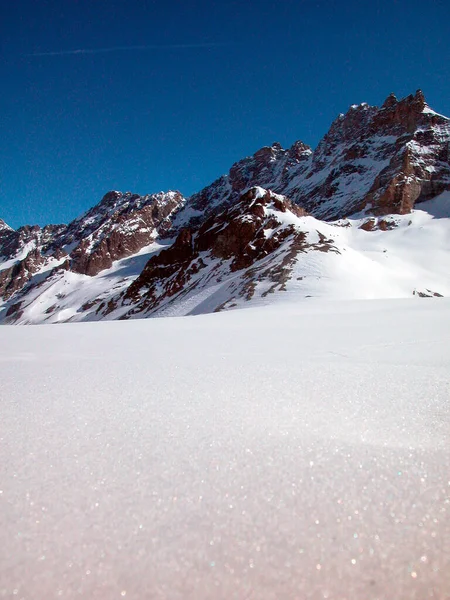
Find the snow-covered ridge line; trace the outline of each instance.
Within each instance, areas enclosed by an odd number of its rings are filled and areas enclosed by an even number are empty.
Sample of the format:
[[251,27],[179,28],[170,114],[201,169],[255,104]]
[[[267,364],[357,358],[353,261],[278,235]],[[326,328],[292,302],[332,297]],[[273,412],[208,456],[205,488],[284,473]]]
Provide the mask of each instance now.
[[314,299],[412,298],[450,296],[450,277],[448,270],[450,251],[450,192],[421,205],[409,215],[393,215],[389,217],[363,217],[327,223],[291,210],[294,206],[278,195],[256,188],[243,197],[242,203],[222,212],[217,218],[212,217],[192,236],[184,229],[174,243],[150,246],[145,253],[118,261],[101,276],[90,277],[65,271],[57,272],[26,293],[17,312],[8,317],[3,314],[4,321],[21,324],[69,321],[109,320],[155,316],[178,316],[261,305],[290,301],[310,303]]
[[[440,266],[447,250],[442,233],[448,221],[426,220],[426,230],[435,231],[435,239],[421,235],[415,209],[425,209],[438,197],[441,217],[449,217],[444,199],[450,190],[450,121],[428,108],[421,91],[400,100],[391,94],[379,109],[365,103],[351,106],[346,114],[337,118],[314,151],[300,141],[285,151],[277,142],[234,164],[228,173],[188,199],[173,191],[143,196],[111,191],[94,207],[67,226],[25,227],[15,231],[5,225],[0,227],[0,294],[3,304],[0,320],[12,323],[47,322],[125,318],[223,310],[240,306],[247,302],[273,302],[281,294],[294,289],[299,298],[314,296],[373,297],[448,294],[448,281]],[[388,249],[380,262],[380,248],[395,239],[405,244],[416,238],[434,271],[425,276],[420,256],[413,252],[404,265],[398,260],[386,261]],[[371,261],[364,245],[379,237],[380,242]],[[332,233],[345,218],[347,237]],[[402,244],[395,242],[395,254],[403,256]],[[412,215],[401,220],[395,215]],[[408,222],[408,233],[401,233]],[[359,281],[351,277],[352,268]]]

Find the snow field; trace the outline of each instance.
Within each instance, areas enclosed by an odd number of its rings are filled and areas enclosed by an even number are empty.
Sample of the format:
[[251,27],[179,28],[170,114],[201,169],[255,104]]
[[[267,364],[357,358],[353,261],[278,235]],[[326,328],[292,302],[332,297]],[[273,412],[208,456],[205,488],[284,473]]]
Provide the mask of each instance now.
[[286,304],[194,317],[60,325],[56,327],[0,327],[0,598],[35,600],[55,598],[197,600],[322,598],[355,600],[447,598],[450,588],[450,302],[444,299],[291,302],[288,294]]

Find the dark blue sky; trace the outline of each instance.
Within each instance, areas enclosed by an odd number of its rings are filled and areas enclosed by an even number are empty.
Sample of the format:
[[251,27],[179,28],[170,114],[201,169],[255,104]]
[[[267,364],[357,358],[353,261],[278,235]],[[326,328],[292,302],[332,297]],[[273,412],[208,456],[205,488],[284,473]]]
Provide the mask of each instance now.
[[[0,217],[15,227],[25,223],[67,222],[98,202],[108,189],[146,193],[175,188],[188,196],[227,171],[233,162],[277,140],[285,147],[300,139],[314,147],[339,112],[345,112],[351,103],[381,104],[390,91],[401,97],[422,88],[431,107],[450,116],[450,5],[448,0],[355,2],[283,0],[276,1],[223,1],[185,0],[181,2],[114,0],[0,0],[0,132]],[[152,49],[125,49],[108,52],[28,56],[34,53],[152,45]]]

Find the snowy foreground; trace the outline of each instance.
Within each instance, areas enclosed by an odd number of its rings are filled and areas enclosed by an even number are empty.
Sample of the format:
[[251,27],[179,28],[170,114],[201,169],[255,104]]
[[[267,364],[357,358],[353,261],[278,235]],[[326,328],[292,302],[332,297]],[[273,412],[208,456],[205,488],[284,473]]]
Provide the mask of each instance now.
[[158,600],[266,600],[324,598],[344,600],[450,599],[450,300],[413,298],[408,300],[320,302],[282,305],[194,317],[52,326],[0,328],[0,597],[36,600],[59,598]]

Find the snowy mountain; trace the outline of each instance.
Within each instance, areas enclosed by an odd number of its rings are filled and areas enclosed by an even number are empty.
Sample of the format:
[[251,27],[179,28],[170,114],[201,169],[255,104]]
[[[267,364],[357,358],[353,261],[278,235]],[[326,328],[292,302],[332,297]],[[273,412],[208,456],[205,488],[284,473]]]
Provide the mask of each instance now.
[[297,142],[287,151],[276,143],[235,164],[228,174],[191,198],[192,206],[201,210],[209,210],[223,202],[233,202],[239,194],[249,186],[259,185],[285,195],[318,218],[329,220],[342,218],[364,210],[374,214],[407,213],[419,202],[429,199],[450,188],[450,119],[436,113],[426,103],[422,92],[418,90],[415,94],[398,101],[392,93],[380,108],[366,104],[352,105],[346,114],[339,115],[314,152],[302,142]]
[[43,228],[26,226],[14,231],[1,221],[0,226],[0,295],[6,300],[12,298],[28,283],[27,291],[56,273],[67,271],[92,277],[113,266],[113,262],[139,252],[171,227],[170,217],[176,208],[182,206],[185,200],[178,191],[143,196],[112,191],[106,194],[99,204],[68,225],[48,226]]
[[312,297],[333,298],[375,298],[450,295],[450,120],[429,109],[421,91],[400,101],[391,94],[380,108],[362,104],[352,106],[345,115],[339,115],[314,151],[300,141],[285,151],[277,142],[234,164],[228,173],[187,200],[177,191],[144,196],[110,191],[95,207],[68,225],[26,226],[15,231],[0,220],[0,321],[7,323],[42,323],[195,314],[275,301],[284,294],[293,295],[299,300]]

